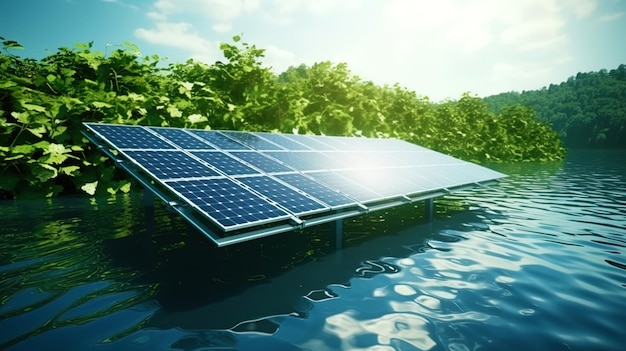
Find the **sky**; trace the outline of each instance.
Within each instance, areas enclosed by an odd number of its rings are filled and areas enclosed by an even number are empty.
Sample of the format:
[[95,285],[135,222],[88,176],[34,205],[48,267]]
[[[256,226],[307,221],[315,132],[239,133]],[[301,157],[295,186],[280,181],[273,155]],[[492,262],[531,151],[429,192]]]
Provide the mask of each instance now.
[[577,73],[613,69],[626,62],[626,0],[269,0],[0,0],[0,36],[20,43],[26,49],[10,51],[21,56],[39,59],[56,52],[59,47],[72,47],[76,43],[93,42],[93,49],[106,53],[126,42],[136,44],[143,55],[159,55],[166,63],[183,62],[190,58],[210,63],[223,59],[219,47],[220,42],[231,42],[234,35],[242,35],[243,41],[266,50],[264,64],[278,74],[291,66],[326,61],[346,63],[353,74],[380,85],[397,83],[433,101],[456,100],[465,92],[483,97],[504,92],[540,89],[552,83],[558,84]]

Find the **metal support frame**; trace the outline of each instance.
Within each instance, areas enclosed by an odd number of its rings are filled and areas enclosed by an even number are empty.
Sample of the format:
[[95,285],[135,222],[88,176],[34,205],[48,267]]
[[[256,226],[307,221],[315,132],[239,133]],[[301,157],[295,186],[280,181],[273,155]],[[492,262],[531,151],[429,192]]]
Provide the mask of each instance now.
[[144,207],[149,207],[147,208],[154,207],[154,199],[155,195],[154,194],[150,189],[146,188],[145,187],[143,194],[144,203]]
[[342,248],[343,240],[343,219],[339,219],[331,223],[335,235],[336,241],[336,249],[339,249],[338,250]]
[[425,217],[426,219],[429,223],[433,221],[434,213],[434,200],[433,198],[429,198],[425,200]]

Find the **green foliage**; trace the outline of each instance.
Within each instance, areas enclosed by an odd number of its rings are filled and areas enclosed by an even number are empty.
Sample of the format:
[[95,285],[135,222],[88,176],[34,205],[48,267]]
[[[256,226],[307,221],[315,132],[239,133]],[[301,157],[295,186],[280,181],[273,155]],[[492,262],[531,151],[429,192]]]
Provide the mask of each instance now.
[[536,118],[552,126],[558,133],[561,138],[568,147],[626,148],[626,65],[622,64],[617,68],[608,72],[604,69],[597,72],[580,73],[557,85],[553,84],[540,90],[505,93],[484,98],[491,110],[498,111],[504,107],[513,104],[522,104],[531,107],[536,110]]
[[9,51],[21,47],[18,43],[2,38],[3,48],[0,60],[0,197],[49,196],[83,191],[88,194],[128,192],[132,186],[124,174],[115,170],[112,163],[89,143],[80,133],[82,121],[214,129],[293,132],[305,134],[349,135],[375,137],[397,137],[471,161],[519,161],[561,159],[564,153],[557,136],[549,127],[534,120],[532,109],[516,106],[504,109],[497,115],[489,111],[481,99],[465,94],[459,100],[436,104],[398,85],[378,86],[353,75],[346,65],[327,62],[292,67],[277,76],[260,63],[265,51],[242,41],[240,36],[235,36],[232,43],[222,43],[220,47],[226,60],[209,65],[191,60],[162,67],[157,56],[141,57],[136,46],[128,43],[107,55],[93,50],[92,43],[78,44],[73,49],[63,48],[42,60],[22,59]]

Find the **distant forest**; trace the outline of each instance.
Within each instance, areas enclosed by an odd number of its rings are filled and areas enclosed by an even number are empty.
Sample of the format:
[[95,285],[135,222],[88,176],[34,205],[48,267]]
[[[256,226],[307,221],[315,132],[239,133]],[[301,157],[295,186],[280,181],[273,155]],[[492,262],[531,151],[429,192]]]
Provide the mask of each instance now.
[[529,106],[535,110],[537,119],[551,125],[558,133],[567,148],[626,148],[626,65],[622,64],[618,68],[608,71],[604,69],[597,72],[580,73],[557,85],[552,84],[539,90],[503,93],[485,98],[484,101],[493,112],[497,113],[506,106],[513,104],[519,104]]

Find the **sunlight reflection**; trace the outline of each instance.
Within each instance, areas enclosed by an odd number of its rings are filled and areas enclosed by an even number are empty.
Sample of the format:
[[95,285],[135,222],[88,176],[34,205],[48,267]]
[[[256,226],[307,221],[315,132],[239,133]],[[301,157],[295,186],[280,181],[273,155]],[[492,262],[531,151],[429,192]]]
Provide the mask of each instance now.
[[409,344],[418,349],[424,350],[428,350],[436,345],[435,341],[431,338],[428,329],[429,324],[427,320],[417,315],[409,313],[393,313],[384,315],[378,318],[361,321],[357,320],[354,316],[356,314],[353,310],[331,316],[326,319],[325,331],[340,337],[342,344],[342,349],[348,349],[353,350],[362,347],[375,346],[373,345],[360,345],[357,341],[362,336],[368,334],[376,335],[377,340],[380,345],[393,345],[395,339]]
[[401,284],[399,284],[394,286],[394,291],[399,294],[403,296],[411,296],[417,294],[417,293],[414,288],[410,287],[412,286]]

